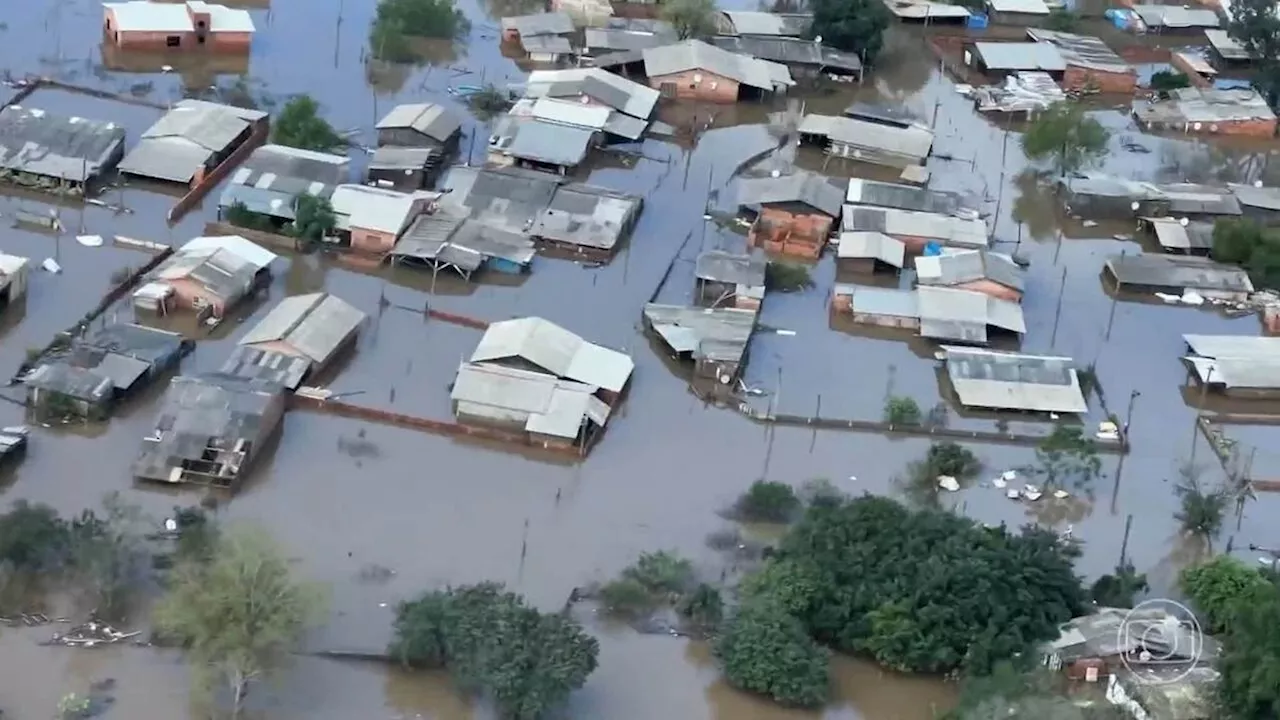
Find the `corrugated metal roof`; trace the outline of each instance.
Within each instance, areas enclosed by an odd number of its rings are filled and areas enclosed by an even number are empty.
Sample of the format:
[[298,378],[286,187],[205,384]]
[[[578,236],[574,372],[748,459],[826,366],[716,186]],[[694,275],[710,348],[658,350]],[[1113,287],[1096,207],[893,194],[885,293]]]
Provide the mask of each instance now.
[[585,28],[584,33],[585,47],[593,49],[617,51],[642,50],[646,48],[657,47],[670,42],[675,38],[670,35],[660,35],[648,32],[639,32],[621,29],[601,28]]
[[458,133],[461,127],[461,121],[459,117],[442,106],[432,103],[415,103],[396,106],[376,124],[375,129],[411,129],[439,142],[444,143]]
[[741,362],[754,329],[758,314],[755,310],[732,308],[719,308],[711,309],[650,303],[645,306],[643,313],[650,326],[677,353],[691,353],[695,359],[735,363]]
[[1106,72],[1121,74],[1136,74],[1135,70],[1104,42],[1096,37],[1033,28],[1029,28],[1028,34],[1033,40],[1052,43],[1057,46],[1069,66],[1074,66]]
[[962,290],[929,286],[921,286],[916,289],[919,306],[922,336],[938,339],[950,339],[978,343],[986,343],[988,325],[1018,334],[1026,334],[1026,328],[1022,310],[1018,304],[1001,300],[979,293]]
[[109,170],[115,154],[123,148],[125,129],[113,123],[51,114],[42,110],[12,105],[0,109],[0,167],[79,183]]
[[648,120],[660,96],[659,91],[598,68],[571,68],[573,69],[533,71],[530,75],[526,87],[527,97],[560,96],[551,94],[551,89],[564,83],[577,84],[573,94],[585,94],[597,101],[634,117]]
[[572,52],[572,46],[568,38],[556,35],[541,35],[531,36],[521,35],[520,43],[523,49],[530,54],[551,54],[555,55],[568,54]]
[[711,43],[728,51],[786,65],[800,65],[818,69],[839,70],[855,73],[862,69],[862,63],[856,55],[840,51],[812,41],[798,38],[749,36],[745,37],[720,36],[709,39]]
[[987,0],[990,6],[996,13],[1008,13],[1038,15],[1048,15],[1050,10],[1043,0]]
[[790,14],[753,11],[721,11],[728,20],[731,30],[739,35],[787,36],[798,37],[804,35],[812,23],[812,15],[794,13]]
[[515,29],[522,38],[543,35],[560,35],[574,32],[573,19],[568,14],[552,12],[501,18],[501,25],[503,29]]
[[[211,251],[203,249],[189,252],[177,252],[158,266],[147,276],[147,280],[168,280],[189,279],[203,286],[206,291],[221,299],[226,305],[230,305],[247,294],[253,285],[257,273],[261,268],[252,261],[231,250],[218,249]],[[140,287],[134,297],[146,291]]]
[[256,325],[237,341],[239,345],[281,342],[318,365],[324,364],[364,322],[366,315],[338,297],[325,293],[314,293],[289,297],[282,300]]
[[696,259],[695,274],[697,278],[713,282],[744,286],[748,288],[764,286],[765,282],[767,259],[761,256],[734,253],[722,250],[709,250],[701,253]]
[[974,46],[975,51],[989,70],[1021,70],[1055,72],[1060,72],[1066,70],[1066,62],[1057,47],[1049,43],[1031,42],[976,42]]
[[919,299],[917,293],[913,290],[842,284],[835,285],[834,293],[838,296],[849,296],[851,311],[855,313],[889,317],[920,318]]
[[496,129],[494,137],[498,142],[490,142],[490,150],[521,159],[558,166],[573,167],[583,162],[594,136],[593,130],[533,120],[508,124],[505,130]]
[[642,50],[647,76],[651,79],[692,70],[702,70],[749,86],[772,92],[776,85],[790,86],[795,84],[786,67],[766,61],[739,55],[698,40],[687,40],[677,44]]
[[1201,28],[1218,28],[1220,24],[1219,17],[1214,10],[1206,8],[1193,8],[1171,5],[1133,5],[1130,9],[1141,18],[1147,26],[1184,29],[1196,27]]
[[370,159],[369,170],[421,170],[431,163],[432,159],[440,156],[442,152],[438,148],[384,146],[376,149]]
[[567,438],[577,438],[587,419],[601,426],[607,422],[609,408],[593,396],[594,387],[528,371],[489,364],[466,363],[460,366],[450,394],[458,414],[476,416],[500,422],[520,422],[528,432]]
[[344,184],[336,186],[330,198],[330,203],[338,219],[337,225],[340,229],[359,228],[391,234],[397,236],[407,227],[430,196],[424,193],[402,193],[387,189],[351,184]]
[[1170,91],[1168,99],[1152,101],[1140,100],[1133,104],[1133,114],[1140,122],[1165,124],[1200,123],[1203,129],[1212,132],[1217,130],[1216,123],[1256,120],[1273,120],[1277,117],[1257,90],[1238,88],[1223,89],[1191,87]]
[[610,108],[590,105],[579,102],[570,102],[549,98],[542,98],[535,101],[531,109],[531,115],[538,120],[593,130],[602,130],[607,123],[611,112]]
[[1009,256],[978,250],[950,252],[939,255],[918,257],[915,261],[917,280],[921,284],[946,286],[967,283],[985,279],[1021,292],[1025,289],[1025,273]]
[[548,173],[516,168],[487,169],[455,166],[444,179],[441,188],[448,191],[441,202],[449,202],[468,208],[472,218],[478,222],[519,235],[527,235],[537,219],[549,205],[559,186],[566,181],[564,177]]
[[1255,208],[1274,211],[1280,211],[1280,188],[1274,187],[1256,187],[1252,185],[1228,183],[1227,187],[1234,194],[1240,205]]
[[617,392],[624,387],[634,368],[634,362],[625,354],[587,342],[575,334],[547,320],[536,317],[527,317],[490,324],[470,358],[471,362],[496,361],[518,357],[559,377]]
[[163,138],[178,137],[189,141],[212,152],[221,152],[230,146],[238,137],[249,129],[250,124],[232,109],[211,104],[199,106],[177,106],[171,109],[142,134],[142,138]]
[[838,259],[872,258],[897,268],[903,268],[905,256],[905,244],[897,239],[879,232],[871,231],[854,231],[840,233],[837,255]]
[[309,359],[290,354],[237,345],[230,353],[220,372],[229,375],[254,380],[278,383],[290,389],[297,389],[311,366]]
[[854,204],[894,208],[913,211],[950,214],[960,208],[960,198],[954,194],[936,191],[905,185],[855,178],[851,178],[849,182],[846,198],[847,203]]
[[188,183],[194,177],[198,170],[206,165],[213,153],[209,150],[186,139],[170,138],[141,139],[117,166],[120,172],[143,177],[178,183]]
[[928,128],[915,126],[903,128],[838,116],[825,116],[809,114],[803,118],[798,130],[801,134],[825,136],[832,142],[855,148],[863,148],[872,153],[881,152],[911,159],[917,162],[927,157],[933,145],[934,135]]
[[615,247],[640,210],[643,201],[639,197],[587,185],[574,184],[560,187],[552,198],[546,210],[539,215],[530,231],[531,236],[603,250],[610,250]]
[[892,236],[930,239],[949,245],[973,248],[985,248],[989,242],[986,224],[981,219],[963,218],[939,214],[914,212],[889,208],[871,207],[845,204],[842,215],[842,231],[878,231]]
[[178,249],[178,253],[194,255],[203,254],[207,255],[224,250],[230,252],[246,261],[257,269],[261,269],[270,265],[279,256],[274,253],[240,236],[234,235],[225,236],[207,236],[194,238]]
[[1246,272],[1238,267],[1223,264],[1201,257],[1151,254],[1134,254],[1110,257],[1106,262],[1107,271],[1123,285],[1211,291],[1253,292],[1253,285]]
[[738,182],[738,203],[744,207],[756,207],[761,205],[785,203],[802,203],[833,218],[840,217],[844,192],[830,178],[806,171],[798,170],[790,174],[777,177],[743,177]]
[[1250,60],[1250,55],[1241,44],[1232,38],[1227,31],[1218,29],[1205,29],[1205,36],[1216,51],[1225,59],[1235,61]]
[[1207,249],[1212,247],[1212,235],[1213,225],[1209,223],[1188,223],[1185,227],[1179,219],[1168,217],[1143,217],[1142,219],[1151,225],[1161,246],[1167,249],[1185,251],[1192,249]]
[[1064,413],[1086,413],[1088,406],[1080,386],[1074,361],[1070,358],[1042,356],[949,346],[942,347],[948,375],[962,404],[969,407]]
[[927,0],[888,0],[885,4],[894,15],[900,19],[907,20],[925,20],[929,18],[942,19],[960,19],[969,17],[971,13],[968,9],[962,6],[939,2],[931,2]]
[[348,177],[350,161],[348,157],[274,144],[269,144],[256,148],[237,173],[237,177],[247,169],[253,175],[270,175],[280,178],[296,178],[308,181],[334,185],[344,182]]
[[1229,388],[1271,389],[1280,387],[1280,338],[1249,336],[1199,335],[1189,334],[1182,336],[1193,354],[1185,358],[1202,382],[1209,385],[1219,385]]

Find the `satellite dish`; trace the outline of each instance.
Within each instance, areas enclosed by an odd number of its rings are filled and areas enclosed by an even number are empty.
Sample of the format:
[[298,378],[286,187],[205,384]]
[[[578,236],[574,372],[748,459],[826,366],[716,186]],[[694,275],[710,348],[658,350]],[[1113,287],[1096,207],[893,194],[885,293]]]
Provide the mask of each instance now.
[[1189,222],[1188,218],[1184,217],[1179,219],[1179,224],[1184,228],[1188,226]]

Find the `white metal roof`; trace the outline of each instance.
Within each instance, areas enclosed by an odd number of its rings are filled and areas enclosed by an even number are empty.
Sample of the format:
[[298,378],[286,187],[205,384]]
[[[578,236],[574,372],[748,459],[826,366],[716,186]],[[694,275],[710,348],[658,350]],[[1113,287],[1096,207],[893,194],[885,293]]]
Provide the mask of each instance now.
[[1075,364],[1071,358],[1028,355],[966,347],[943,346],[942,351],[949,377],[962,404],[971,407],[994,409],[1013,409],[1039,412],[1084,413],[1089,409],[1080,385]]
[[837,258],[844,259],[872,258],[898,268],[903,267],[905,254],[905,244],[896,238],[874,231],[841,232],[839,239]]
[[470,359],[473,363],[519,357],[559,377],[617,392],[625,386],[634,368],[634,363],[627,355],[586,341],[577,335],[543,318],[527,317],[494,323],[489,326]]
[[772,92],[779,85],[785,86],[794,85],[790,72],[784,65],[736,54],[699,40],[687,40],[677,44],[642,50],[646,74],[651,78],[659,77],[694,70],[702,70],[756,88]]
[[[542,70],[534,71],[529,75],[525,93],[530,97],[543,97],[552,86],[562,83],[580,83],[588,78],[601,82],[626,96],[626,101],[617,106],[599,97],[592,97],[597,101],[612,106],[617,110],[641,119],[649,119],[661,94],[658,90],[632,81],[610,72],[597,68],[570,68],[558,70]],[[591,95],[588,85],[584,85],[584,93]]]
[[336,186],[330,199],[331,206],[338,217],[338,226],[342,229],[359,228],[398,235],[408,226],[426,196],[404,193],[361,185],[343,184]]
[[27,258],[18,256],[10,255],[0,252],[0,275],[12,276],[20,272],[30,262]]
[[179,253],[198,254],[211,254],[221,250],[225,250],[243,259],[259,269],[265,268],[278,257],[276,254],[240,236],[231,235],[227,236],[208,236],[195,238],[180,247]]
[[535,119],[559,124],[596,130],[604,129],[612,112],[608,107],[595,106],[578,102],[570,102],[548,98],[542,98],[535,101],[530,112]]
[[987,0],[993,11],[1000,13],[1009,13],[1039,15],[1050,15],[1050,9],[1043,0]]
[[194,0],[184,4],[175,4],[135,0],[122,3],[104,3],[103,7],[112,12],[115,18],[117,30],[128,32],[184,33],[196,30],[190,13],[207,13],[209,17],[209,31],[214,32],[255,32],[255,27],[249,11]]
[[506,422],[515,421],[521,423],[526,431],[565,438],[576,438],[587,419],[602,427],[606,424],[610,411],[608,406],[593,396],[594,387],[530,371],[482,363],[465,363],[460,366],[451,394],[459,415],[473,415]]

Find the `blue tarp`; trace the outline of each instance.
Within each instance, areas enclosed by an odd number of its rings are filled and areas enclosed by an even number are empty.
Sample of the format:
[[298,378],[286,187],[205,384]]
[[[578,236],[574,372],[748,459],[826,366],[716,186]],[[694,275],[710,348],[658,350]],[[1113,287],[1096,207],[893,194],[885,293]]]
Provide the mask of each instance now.
[[986,29],[989,24],[988,16],[983,14],[971,14],[968,18],[966,25],[968,28],[975,29]]
[[939,256],[943,254],[943,246],[936,242],[930,241],[924,246],[923,255],[928,256]]

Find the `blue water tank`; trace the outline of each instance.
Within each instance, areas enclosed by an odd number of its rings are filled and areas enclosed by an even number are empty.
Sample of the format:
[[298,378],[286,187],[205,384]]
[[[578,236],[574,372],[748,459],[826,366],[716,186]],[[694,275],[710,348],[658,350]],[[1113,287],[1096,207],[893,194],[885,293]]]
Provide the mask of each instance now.
[[966,24],[969,29],[986,29],[989,25],[989,20],[987,15],[983,14],[971,14],[968,19]]
[[924,246],[923,255],[928,256],[939,256],[943,254],[943,246],[936,242],[930,241]]

